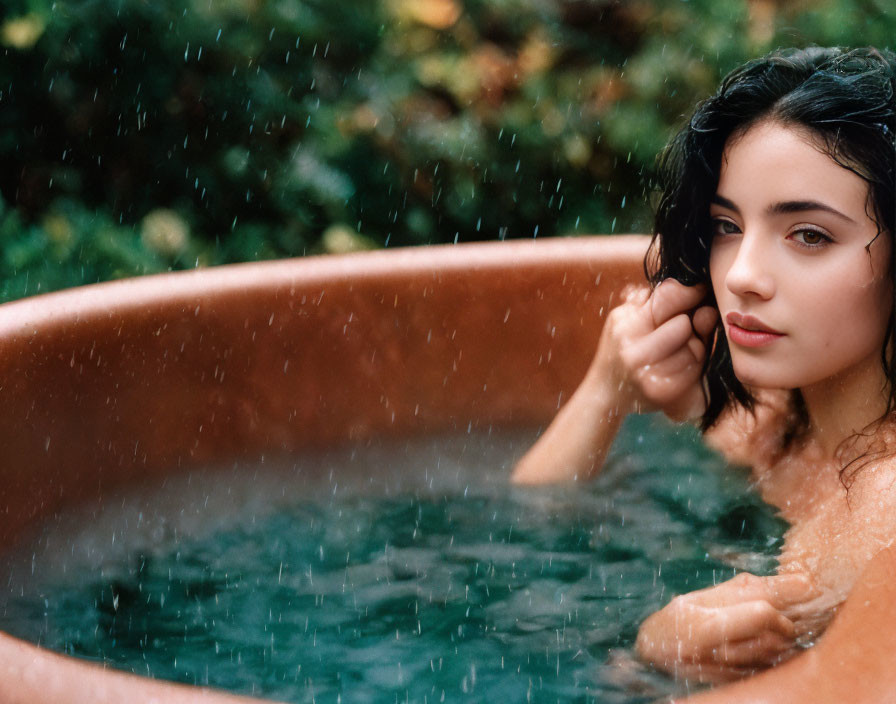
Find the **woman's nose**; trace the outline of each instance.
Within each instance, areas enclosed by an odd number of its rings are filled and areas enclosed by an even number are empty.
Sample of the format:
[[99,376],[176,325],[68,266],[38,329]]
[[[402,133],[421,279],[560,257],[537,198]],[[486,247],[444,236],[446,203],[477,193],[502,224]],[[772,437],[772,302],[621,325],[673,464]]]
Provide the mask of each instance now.
[[756,236],[744,233],[736,246],[732,261],[725,278],[726,287],[733,293],[739,296],[757,296],[763,299],[770,299],[775,294],[775,282],[773,274],[773,254],[761,236]]

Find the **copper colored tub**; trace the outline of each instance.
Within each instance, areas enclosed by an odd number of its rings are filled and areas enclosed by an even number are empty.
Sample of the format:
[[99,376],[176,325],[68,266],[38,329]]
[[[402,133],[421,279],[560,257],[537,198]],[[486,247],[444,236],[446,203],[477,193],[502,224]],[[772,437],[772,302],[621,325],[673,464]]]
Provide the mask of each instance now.
[[[129,485],[228,460],[340,445],[374,436],[404,436],[492,426],[530,426],[547,422],[580,380],[595,348],[603,317],[627,283],[642,281],[643,236],[434,247],[235,266],[97,285],[0,306],[0,400],[0,445],[4,451],[0,528],[3,544],[65,507]],[[894,560],[886,552],[874,564],[818,648],[768,673],[704,696],[717,701],[841,701],[846,681],[853,701],[883,701],[896,678],[882,658],[896,642],[896,629],[879,627],[896,595]],[[235,697],[111,672],[42,650],[0,633],[0,702],[236,701]]]

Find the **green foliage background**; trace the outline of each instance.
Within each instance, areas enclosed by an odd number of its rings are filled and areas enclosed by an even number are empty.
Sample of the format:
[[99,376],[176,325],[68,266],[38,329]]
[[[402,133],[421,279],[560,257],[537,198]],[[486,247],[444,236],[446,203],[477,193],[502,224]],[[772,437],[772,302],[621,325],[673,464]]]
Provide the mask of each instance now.
[[8,0],[0,13],[0,298],[5,300],[82,283],[165,270],[356,248],[570,234],[650,231],[649,184],[657,153],[687,112],[735,65],[777,46],[890,44],[896,25],[888,0],[256,0]]

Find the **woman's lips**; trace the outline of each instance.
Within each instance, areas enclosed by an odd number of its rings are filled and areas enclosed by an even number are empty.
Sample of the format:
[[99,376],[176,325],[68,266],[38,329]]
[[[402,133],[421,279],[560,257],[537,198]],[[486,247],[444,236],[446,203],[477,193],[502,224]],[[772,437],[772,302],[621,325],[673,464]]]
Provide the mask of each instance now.
[[728,336],[730,341],[740,346],[756,348],[768,345],[784,336],[784,334],[766,325],[753,316],[745,315],[735,312],[726,314],[726,321],[728,325]]

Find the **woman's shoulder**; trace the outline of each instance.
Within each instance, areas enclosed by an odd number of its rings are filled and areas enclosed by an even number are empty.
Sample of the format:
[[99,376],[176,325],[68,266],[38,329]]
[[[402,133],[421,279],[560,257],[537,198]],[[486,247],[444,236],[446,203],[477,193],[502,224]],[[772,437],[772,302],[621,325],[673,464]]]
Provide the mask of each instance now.
[[751,467],[771,461],[782,449],[784,442],[784,436],[791,424],[792,406],[790,392],[762,390],[753,394],[756,402],[751,411],[738,404],[725,410],[713,426],[704,433],[704,440],[711,447],[722,454],[728,462]]
[[845,461],[840,478],[849,490],[850,503],[854,506],[868,504],[877,506],[886,504],[890,508],[896,508],[896,419],[891,418],[882,422],[871,432],[857,436],[861,442],[854,445],[845,445],[844,460],[846,456],[852,455],[851,460]]
[[[846,465],[842,479],[848,488],[845,495],[847,508],[837,526],[838,539],[847,541],[853,559],[869,560],[881,549],[896,545],[896,522],[892,519],[896,513],[896,456],[893,445],[889,444],[886,448],[880,447],[880,454],[873,453],[850,466]],[[892,432],[888,430],[886,440],[894,440]]]

